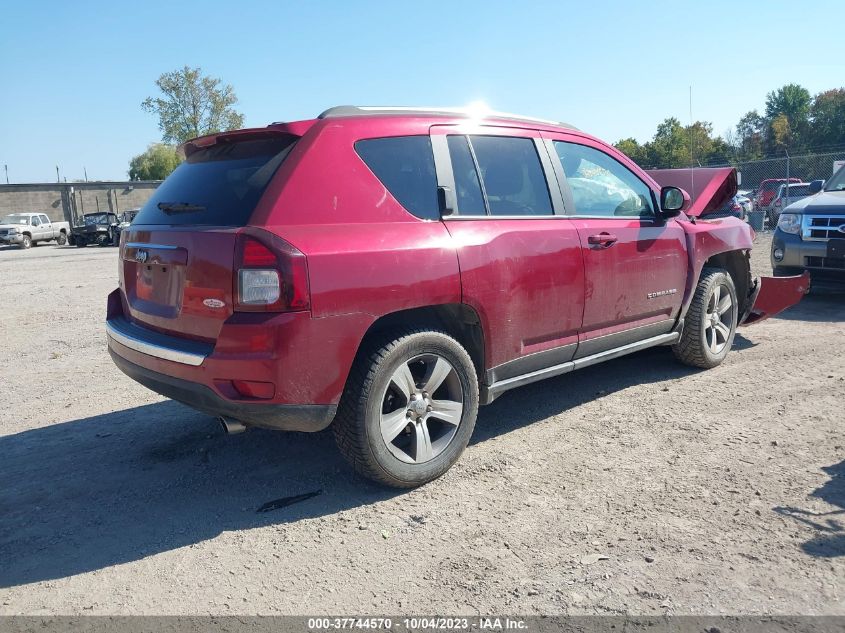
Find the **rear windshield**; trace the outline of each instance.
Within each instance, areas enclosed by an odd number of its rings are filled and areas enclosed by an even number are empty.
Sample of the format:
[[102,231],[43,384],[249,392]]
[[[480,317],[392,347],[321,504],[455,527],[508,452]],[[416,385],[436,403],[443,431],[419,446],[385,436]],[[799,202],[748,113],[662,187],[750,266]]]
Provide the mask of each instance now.
[[809,195],[809,185],[789,185],[789,196],[804,196]]
[[294,145],[297,137],[285,136],[277,138],[241,141],[232,143],[219,143],[195,152],[172,173],[158,188],[136,217],[134,224],[242,226],[247,223],[269,182]]

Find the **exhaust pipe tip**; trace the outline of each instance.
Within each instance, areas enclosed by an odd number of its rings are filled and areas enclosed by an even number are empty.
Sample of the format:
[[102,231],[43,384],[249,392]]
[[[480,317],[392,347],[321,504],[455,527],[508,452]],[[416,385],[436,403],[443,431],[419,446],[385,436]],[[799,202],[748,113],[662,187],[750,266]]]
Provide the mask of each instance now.
[[244,432],[247,428],[244,424],[236,420],[228,419],[221,416],[217,418],[217,419],[226,434],[231,435]]

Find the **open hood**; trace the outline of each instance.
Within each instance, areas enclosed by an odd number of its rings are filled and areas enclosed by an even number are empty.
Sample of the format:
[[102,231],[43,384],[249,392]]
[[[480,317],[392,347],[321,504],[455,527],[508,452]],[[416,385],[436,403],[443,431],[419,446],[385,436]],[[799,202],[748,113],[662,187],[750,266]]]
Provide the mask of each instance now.
[[738,181],[736,169],[731,167],[721,168],[690,168],[645,170],[660,186],[674,186],[683,189],[689,193],[691,198],[690,207],[684,212],[690,216],[704,216],[708,213],[718,211],[724,208],[737,191]]

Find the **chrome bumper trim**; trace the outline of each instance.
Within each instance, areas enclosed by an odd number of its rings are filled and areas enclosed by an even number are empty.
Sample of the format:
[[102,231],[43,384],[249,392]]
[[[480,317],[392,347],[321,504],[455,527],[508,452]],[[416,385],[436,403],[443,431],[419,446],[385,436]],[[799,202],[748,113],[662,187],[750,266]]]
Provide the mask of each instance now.
[[[153,357],[192,366],[200,366],[208,355],[200,351],[198,347],[206,347],[201,344],[191,345],[193,341],[186,341],[182,349],[166,344],[168,337],[151,331],[145,330],[122,319],[114,319],[106,321],[106,329],[108,338],[115,341],[128,348]],[[195,347],[195,349],[185,349],[189,347]]]

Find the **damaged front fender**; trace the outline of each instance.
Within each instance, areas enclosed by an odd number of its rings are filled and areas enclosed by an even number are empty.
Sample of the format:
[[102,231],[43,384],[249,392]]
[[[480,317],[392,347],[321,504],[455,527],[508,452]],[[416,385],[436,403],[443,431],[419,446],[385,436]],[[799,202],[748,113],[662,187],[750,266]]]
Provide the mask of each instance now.
[[810,275],[805,271],[802,275],[786,277],[761,277],[757,279],[749,296],[748,307],[739,323],[741,325],[747,325],[759,322],[777,314],[798,303],[809,290],[810,282]]

